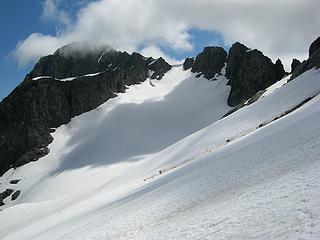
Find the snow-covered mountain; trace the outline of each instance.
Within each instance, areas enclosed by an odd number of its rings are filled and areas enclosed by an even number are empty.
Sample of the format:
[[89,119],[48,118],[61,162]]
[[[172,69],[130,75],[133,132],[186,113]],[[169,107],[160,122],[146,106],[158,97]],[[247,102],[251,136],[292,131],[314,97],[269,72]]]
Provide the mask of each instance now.
[[[12,109],[14,100],[20,102],[28,98],[17,92],[30,88],[34,96],[46,91],[48,100],[35,100],[34,105],[42,103],[41,108],[56,116],[51,119],[35,110],[38,121],[59,125],[51,130],[52,141],[40,159],[6,171],[1,178],[0,192],[7,195],[0,212],[0,239],[320,239],[320,136],[320,57],[320,38],[312,46],[309,59],[298,65],[290,76],[281,69],[280,63],[274,64],[258,50],[251,50],[239,43],[234,44],[227,55],[223,49],[215,47],[206,48],[194,59],[187,59],[182,66],[168,66],[163,59],[158,60],[136,55],[107,54],[103,51],[93,57],[94,61],[99,60],[96,72],[78,72],[74,79],[69,75],[41,66],[41,60],[19,89],[6,99],[0,108],[3,124],[7,121],[3,109]],[[90,98],[93,88],[88,90],[87,103],[77,103],[74,88],[82,90],[91,84],[111,89],[115,95],[101,99],[102,89],[94,98]],[[56,114],[45,104],[58,103]],[[135,69],[132,73],[140,79],[127,77],[132,65]],[[110,66],[102,72],[99,67],[104,57],[108,58],[102,68]],[[2,134],[2,139],[10,139],[13,133]],[[0,150],[4,152],[9,143],[2,143]],[[35,129],[41,133],[48,131],[29,127],[24,129]],[[110,78],[113,84],[103,85]],[[50,93],[56,93],[59,97],[52,98]],[[66,90],[74,92],[69,95],[64,95]],[[110,61],[119,64],[112,67]],[[123,56],[130,59],[122,62]],[[0,162],[5,161],[2,153]]]

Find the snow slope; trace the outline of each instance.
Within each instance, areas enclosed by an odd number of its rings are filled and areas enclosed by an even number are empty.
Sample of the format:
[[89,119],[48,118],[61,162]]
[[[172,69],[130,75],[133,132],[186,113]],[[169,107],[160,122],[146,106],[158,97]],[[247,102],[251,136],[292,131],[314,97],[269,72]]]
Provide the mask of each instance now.
[[[318,173],[320,169],[320,108],[320,71],[310,70],[289,83],[285,80],[270,88],[260,99],[225,118],[218,120],[230,109],[225,105],[230,90],[223,75],[216,81],[208,81],[202,78],[196,79],[193,74],[176,66],[160,81],[154,80],[130,87],[128,91],[102,105],[95,110],[75,118],[69,124],[59,127],[54,134],[54,141],[50,146],[50,154],[38,161],[8,172],[1,178],[1,191],[9,186],[8,182],[13,179],[22,179],[15,187],[22,190],[22,195],[13,203],[8,201],[5,209],[0,212],[0,238],[7,239],[320,239],[320,177]],[[278,119],[273,120],[298,105],[309,96],[314,98],[294,111]]]

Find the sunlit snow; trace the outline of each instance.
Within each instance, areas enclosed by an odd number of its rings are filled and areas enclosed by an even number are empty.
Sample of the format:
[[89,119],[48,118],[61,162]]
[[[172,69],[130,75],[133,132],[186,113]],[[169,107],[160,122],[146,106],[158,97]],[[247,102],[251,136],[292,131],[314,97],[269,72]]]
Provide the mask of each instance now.
[[[214,81],[198,78],[189,71],[183,71],[181,67],[173,67],[161,81],[146,81],[138,85],[130,86],[128,90],[94,110],[76,117],[68,124],[59,127],[53,135],[54,141],[49,145],[50,153],[38,161],[7,172],[1,179],[0,191],[7,188],[11,179],[22,179],[14,188],[22,190],[21,196],[14,202],[7,201],[0,214],[0,239],[11,239],[320,239],[320,158],[320,95],[320,71],[312,70],[289,82],[287,78],[270,87],[260,99],[224,118],[220,119],[230,109],[226,104],[230,89],[224,76],[220,76]],[[314,98],[289,114],[274,120],[298,105],[309,96]]]

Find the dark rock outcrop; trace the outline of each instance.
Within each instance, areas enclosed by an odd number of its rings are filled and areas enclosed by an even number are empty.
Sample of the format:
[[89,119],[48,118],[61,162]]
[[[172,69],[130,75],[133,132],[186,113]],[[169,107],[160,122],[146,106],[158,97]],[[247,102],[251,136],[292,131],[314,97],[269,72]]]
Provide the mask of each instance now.
[[12,194],[11,199],[12,201],[16,200],[19,196],[21,192],[22,191],[18,190],[16,191]]
[[[76,76],[74,77],[84,76],[88,74],[110,71],[121,70],[125,73],[125,78],[136,78],[144,80],[147,75],[147,71],[151,70],[155,72],[153,78],[161,79],[166,72],[172,68],[163,58],[156,59],[150,58],[147,59],[138,53],[132,53],[132,56],[126,52],[119,52],[109,48],[103,48],[96,50],[82,52],[77,51],[78,48],[67,45],[56,51],[53,55],[49,55],[41,58],[35,66],[33,70],[26,76],[29,79],[40,76],[49,76],[58,79],[63,79]],[[71,47],[71,51],[67,49]]]
[[269,58],[263,55],[261,51],[255,50],[251,50],[242,44],[237,42],[238,43],[233,44],[229,51],[226,72],[226,76],[230,81],[231,89],[228,101],[229,106],[235,106],[239,104],[243,101],[249,98],[259,91],[263,90],[271,85],[276,82],[275,66]]
[[17,180],[12,180],[8,183],[13,184],[17,184],[22,180],[20,179],[15,179]]
[[287,73],[285,71],[282,63],[280,59],[277,59],[276,63],[275,64],[275,71],[276,79],[277,81],[282,79]]
[[189,58],[191,57],[187,58],[186,58],[183,64],[183,69],[186,70],[191,69],[193,66],[194,62],[194,58]]
[[295,78],[305,72],[313,68],[318,69],[320,68],[320,37],[319,37],[310,45],[309,52],[309,58],[296,67],[290,79],[291,80]]
[[51,76],[55,78],[65,78],[69,77],[80,76],[91,73],[97,72],[102,69],[106,69],[108,65],[107,61],[100,61],[104,58],[115,59],[120,59],[119,56],[121,54],[125,55],[127,54],[118,52],[113,49],[107,47],[98,49],[90,50],[78,43],[74,43],[65,46],[57,50],[54,54],[43,57],[38,61],[33,69],[27,77],[31,78],[41,76]]
[[320,49],[320,37],[319,37],[310,45],[309,50],[309,57],[311,57],[314,53]]
[[[111,50],[104,52],[89,52],[87,58],[84,53],[78,53],[72,48],[70,53],[67,46],[60,49],[54,54],[40,59],[33,70],[28,74],[23,82],[7,97],[0,104],[0,176],[11,167],[18,167],[31,161],[35,161],[49,152],[47,146],[53,140],[50,134],[51,128],[55,128],[70,121],[72,117],[91,110],[97,107],[120,92],[124,92],[127,86],[145,81],[150,70],[154,71],[154,78],[159,79],[172,67],[161,58],[157,60],[146,58],[137,53],[129,54],[125,52],[118,52]],[[57,79],[80,76],[71,81],[61,81]],[[51,76],[35,80],[31,80],[39,76]],[[98,73],[91,75],[84,76],[90,73]]]
[[14,191],[15,190],[10,189],[6,189],[5,191],[1,193],[1,198],[4,199],[10,196]]
[[222,69],[225,64],[227,56],[227,53],[223,48],[219,47],[205,47],[202,53],[199,54],[196,58],[193,64],[191,72],[196,73],[201,73],[203,74],[205,78],[209,79],[213,78],[216,74],[220,74]]
[[295,70],[301,63],[298,59],[293,59],[291,65],[291,72],[292,74]]
[[[228,104],[235,107],[222,117],[227,116],[240,109],[244,106],[257,100],[263,92],[263,90],[272,84],[277,80],[279,80],[282,74],[286,74],[280,61],[278,61],[274,66],[274,73],[272,73],[272,64],[270,59],[266,57],[260,52],[256,50],[250,50],[245,46],[239,43],[235,43],[229,51],[229,54],[227,63],[226,76],[230,79],[231,91],[228,100]],[[313,68],[320,69],[320,37],[311,44],[309,51],[310,56],[307,60],[301,63],[298,59],[293,59],[291,66],[292,70],[292,75],[291,80],[308,70]],[[249,97],[250,94],[253,97]]]
[[171,65],[170,65],[161,57],[156,60],[152,60],[152,62],[148,64],[149,68],[153,73],[150,77],[152,78],[150,79],[161,79],[164,75],[165,73],[171,69]]
[[0,206],[3,206],[4,205],[3,200],[11,195],[14,191],[15,190],[10,189],[6,189],[4,192],[0,193]]

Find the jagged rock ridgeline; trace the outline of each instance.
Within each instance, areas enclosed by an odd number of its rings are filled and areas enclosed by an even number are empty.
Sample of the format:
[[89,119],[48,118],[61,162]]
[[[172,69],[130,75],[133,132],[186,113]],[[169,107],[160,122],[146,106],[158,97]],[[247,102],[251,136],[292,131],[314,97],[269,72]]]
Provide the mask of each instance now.
[[[77,76],[81,76],[87,74],[101,71],[106,69],[108,62],[104,60],[107,56],[110,61],[119,59],[120,52],[118,52],[113,49],[107,47],[103,47],[95,49],[88,49],[87,46],[83,46],[78,43],[74,43],[64,46],[57,50],[54,54],[42,57],[36,64],[33,69],[30,73],[26,78],[32,78],[42,76],[49,76],[60,79],[70,77]],[[123,53],[124,57],[128,54]]]
[[235,106],[248,99],[259,91],[264,89],[281,79],[287,74],[284,69],[280,59],[277,60],[276,64],[272,63],[271,59],[263,55],[263,53],[257,50],[252,50],[238,42],[233,44],[228,53],[221,47],[208,47],[204,48],[203,52],[198,55],[195,60],[192,58],[187,58],[183,65],[184,69],[186,70],[191,68],[191,71],[195,73],[199,73],[198,76],[202,75],[208,79],[212,79],[216,74],[220,74],[223,67],[226,65],[226,76],[229,80],[229,84],[231,85],[231,91],[228,100],[228,104],[231,106]]
[[[125,52],[119,52],[109,48],[102,48],[97,50],[83,51],[76,47],[69,45],[57,50],[54,54],[41,58],[32,71],[27,75],[25,79],[13,92],[0,103],[0,176],[11,167],[18,167],[31,161],[35,161],[49,152],[47,146],[53,140],[50,134],[52,129],[69,122],[71,118],[80,114],[94,109],[109,99],[126,90],[126,86],[143,82],[148,78],[161,79],[172,66],[163,59],[147,58],[138,53],[129,54]],[[240,43],[234,43],[228,53],[221,47],[207,47],[195,58],[187,58],[182,66],[184,70],[190,69],[198,76],[202,75],[208,79],[212,79],[221,73],[224,66],[231,90],[228,99],[228,105],[233,106],[239,106],[249,99],[253,101],[259,97],[259,93],[283,77],[286,73],[280,60],[273,64],[271,60],[258,50],[252,50]],[[292,79],[307,70],[320,67],[320,47],[319,38],[310,46],[309,59],[301,63],[296,61],[294,63]]]
[[[84,53],[75,51],[67,52],[69,45],[58,50],[54,54],[41,58],[32,71],[28,74],[23,82],[7,97],[0,104],[0,176],[11,167],[18,167],[31,161],[35,161],[48,153],[48,146],[53,140],[50,134],[51,129],[69,122],[71,118],[85,112],[92,110],[109,99],[115,97],[117,93],[125,91],[126,86],[143,82],[149,77],[159,79],[172,67],[162,58],[157,59],[147,58],[137,53],[129,54],[125,52],[117,52],[113,50]],[[72,77],[72,81],[66,81],[58,80]]]
[[[73,77],[86,76],[84,75],[95,73],[120,70],[125,73],[124,77],[129,79],[135,77],[143,81],[145,80],[148,74],[148,70],[154,71],[154,75],[150,76],[154,80],[158,75],[160,79],[166,71],[170,70],[171,66],[162,58],[156,59],[143,57],[141,54],[137,53],[128,54],[127,52],[120,52],[110,48],[104,48],[88,51],[78,47],[74,47],[72,43],[59,49],[53,54],[41,58],[36,64],[34,68],[26,77],[26,79],[30,79],[41,76],[48,76],[59,79],[63,79]],[[132,76],[133,73],[136,76]]]

